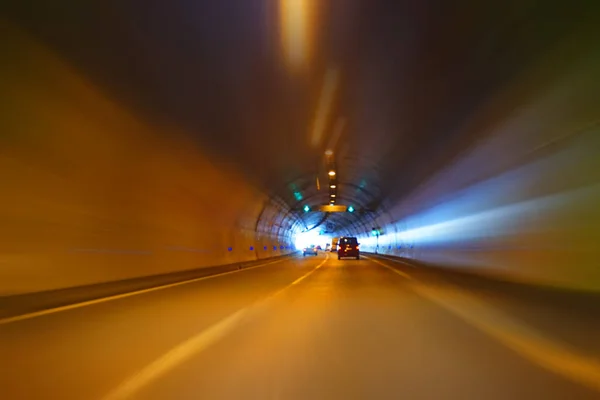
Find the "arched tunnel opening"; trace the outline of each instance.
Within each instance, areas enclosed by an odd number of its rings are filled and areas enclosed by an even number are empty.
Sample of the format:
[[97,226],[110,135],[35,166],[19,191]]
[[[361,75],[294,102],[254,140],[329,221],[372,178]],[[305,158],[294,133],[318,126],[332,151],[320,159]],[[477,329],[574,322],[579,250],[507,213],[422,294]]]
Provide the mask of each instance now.
[[[600,366],[600,246],[600,8],[596,2],[498,2],[250,0],[144,2],[134,1],[7,1],[0,6],[0,349],[0,392],[8,399],[250,398],[331,399],[358,398],[598,398]],[[332,239],[356,236],[357,257],[344,258]],[[320,246],[314,257],[302,257],[312,246]]]

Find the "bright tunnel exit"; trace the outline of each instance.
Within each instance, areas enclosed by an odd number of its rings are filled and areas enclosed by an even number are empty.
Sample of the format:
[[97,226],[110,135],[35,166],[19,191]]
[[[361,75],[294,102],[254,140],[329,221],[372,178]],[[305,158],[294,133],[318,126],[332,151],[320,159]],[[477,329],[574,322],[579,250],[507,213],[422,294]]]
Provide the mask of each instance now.
[[296,249],[302,249],[305,247],[312,245],[317,246],[321,246],[322,249],[325,249],[327,244],[331,242],[331,236],[324,234],[316,230],[313,230],[305,232],[300,232],[296,235],[295,239],[295,243]]

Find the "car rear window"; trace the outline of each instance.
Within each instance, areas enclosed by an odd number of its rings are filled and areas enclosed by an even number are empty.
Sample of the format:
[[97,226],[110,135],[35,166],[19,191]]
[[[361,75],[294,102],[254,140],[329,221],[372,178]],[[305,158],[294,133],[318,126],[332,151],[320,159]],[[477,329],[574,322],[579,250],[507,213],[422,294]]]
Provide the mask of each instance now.
[[349,245],[356,245],[357,243],[357,238],[355,237],[344,237],[346,238],[341,238],[341,243]]

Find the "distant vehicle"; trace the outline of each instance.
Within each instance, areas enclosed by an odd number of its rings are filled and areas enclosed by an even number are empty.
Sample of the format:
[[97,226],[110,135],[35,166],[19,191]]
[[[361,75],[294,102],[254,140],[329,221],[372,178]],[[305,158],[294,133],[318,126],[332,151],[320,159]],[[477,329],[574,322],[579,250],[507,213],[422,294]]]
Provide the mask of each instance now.
[[358,260],[360,259],[359,244],[356,237],[340,237],[339,239],[338,260],[344,257],[350,257],[354,258]]
[[316,248],[318,250],[322,250],[322,247],[319,245],[317,245]]
[[332,237],[332,242],[330,251],[332,252],[336,252],[337,250],[338,242],[339,238],[338,237],[334,237],[333,239]]
[[303,256],[306,256],[307,254],[318,255],[318,251],[316,246],[312,245],[308,246],[303,249]]

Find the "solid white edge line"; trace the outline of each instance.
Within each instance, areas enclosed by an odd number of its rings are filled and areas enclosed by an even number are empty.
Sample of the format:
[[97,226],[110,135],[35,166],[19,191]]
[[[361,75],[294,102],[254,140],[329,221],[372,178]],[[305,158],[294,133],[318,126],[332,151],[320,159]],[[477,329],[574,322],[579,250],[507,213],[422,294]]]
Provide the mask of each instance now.
[[326,255],[326,258],[314,268],[291,283],[287,285],[273,294],[262,299],[230,315],[176,346],[143,368],[136,374],[124,381],[101,400],[124,400],[129,398],[151,383],[187,360],[208,348],[237,327],[244,317],[248,315],[252,309],[269,300],[274,298],[312,274],[328,261],[330,255]]
[[373,258],[365,256],[362,256],[366,259],[370,261],[378,264],[389,270],[402,277],[409,280],[412,280],[412,277],[405,273],[385,264]]
[[[595,391],[600,393],[600,361],[592,357],[587,356],[565,346],[559,342],[551,339],[521,321],[513,319],[508,315],[487,304],[476,296],[468,295],[461,290],[454,289],[452,296],[444,295],[444,291],[429,288],[421,284],[417,284],[411,288],[419,295],[437,305],[501,344],[510,349],[523,358],[536,365],[550,372]],[[410,280],[410,276],[373,258],[364,257]]]
[[398,259],[388,256],[380,254],[375,254],[376,257],[380,257],[386,260],[396,263],[405,265],[412,268],[416,268],[418,267],[406,261]]
[[21,321],[60,312],[88,306],[138,295],[174,287],[210,279],[227,275],[241,272],[270,265],[288,260],[286,257],[285,259],[275,260],[267,263],[240,269],[201,277],[179,282],[162,285],[130,292],[100,298],[96,299],[38,311],[0,319],[0,325]]
[[551,339],[535,329],[520,321],[513,318],[492,306],[488,305],[477,297],[460,291],[449,294],[420,285],[414,288],[418,294],[434,303],[503,345],[530,362],[569,381],[574,382],[600,393],[600,360],[586,356],[554,339]]

